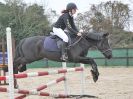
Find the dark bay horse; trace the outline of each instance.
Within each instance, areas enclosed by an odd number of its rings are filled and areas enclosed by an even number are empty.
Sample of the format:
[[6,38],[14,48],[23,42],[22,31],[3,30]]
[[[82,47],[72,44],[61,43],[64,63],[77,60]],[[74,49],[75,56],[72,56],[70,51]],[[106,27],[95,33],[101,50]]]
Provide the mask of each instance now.
[[[104,56],[109,59],[112,57],[112,50],[109,44],[108,39],[108,33],[83,33],[81,37],[77,37],[75,41],[69,46],[68,51],[68,62],[78,63],[89,64],[90,64],[92,68],[91,72],[93,77],[94,82],[96,82],[98,79],[99,74],[98,70],[97,65],[94,59],[90,57],[87,57],[87,54],[89,50],[89,48],[95,47],[100,51],[101,51]],[[19,44],[17,45],[16,49],[15,56],[13,64],[14,68],[13,69],[15,74],[17,74],[19,70],[20,70],[24,67],[26,67],[26,64],[39,60],[44,59],[42,58],[47,58],[47,59],[55,61],[62,62],[61,58],[60,60],[61,54],[61,52],[56,52],[47,51],[44,47],[44,41],[46,37],[47,36],[35,36],[33,37],[25,38],[21,40]]]

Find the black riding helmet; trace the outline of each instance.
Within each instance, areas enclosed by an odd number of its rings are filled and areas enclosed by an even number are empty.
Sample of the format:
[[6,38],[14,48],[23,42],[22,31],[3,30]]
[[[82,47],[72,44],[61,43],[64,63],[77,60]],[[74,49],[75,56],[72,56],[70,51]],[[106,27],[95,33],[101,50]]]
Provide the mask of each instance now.
[[66,10],[78,9],[75,3],[68,3],[66,7]]

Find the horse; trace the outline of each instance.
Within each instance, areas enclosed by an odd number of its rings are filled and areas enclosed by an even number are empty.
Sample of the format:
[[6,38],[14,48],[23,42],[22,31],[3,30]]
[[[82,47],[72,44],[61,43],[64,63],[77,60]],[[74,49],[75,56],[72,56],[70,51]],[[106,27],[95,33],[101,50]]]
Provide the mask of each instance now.
[[[90,48],[96,47],[105,57],[105,58],[109,59],[112,58],[112,50],[110,46],[108,37],[109,33],[103,33],[105,32],[97,33],[93,33],[85,32],[81,34],[83,35],[82,36],[78,36],[74,39],[71,39],[71,44],[69,45],[67,50],[68,58],[67,62],[71,63],[77,63],[90,64],[92,68],[91,70],[92,78],[93,76],[93,81],[95,82],[97,81],[99,76],[99,72],[97,66],[97,65],[94,59],[90,57],[87,57],[87,54]],[[16,47],[14,60],[13,61],[13,66],[14,74],[17,74],[19,70],[21,72],[22,72],[26,70],[26,64],[31,63],[35,61],[42,60],[40,59],[46,58],[49,60],[51,60],[59,62],[64,62],[64,61],[60,59],[61,55],[61,51],[59,47],[57,46],[59,49],[59,51],[50,51],[46,49],[44,45],[45,45],[45,41],[48,36],[32,36],[34,37],[30,37],[22,39]],[[53,37],[52,39],[54,39]]]

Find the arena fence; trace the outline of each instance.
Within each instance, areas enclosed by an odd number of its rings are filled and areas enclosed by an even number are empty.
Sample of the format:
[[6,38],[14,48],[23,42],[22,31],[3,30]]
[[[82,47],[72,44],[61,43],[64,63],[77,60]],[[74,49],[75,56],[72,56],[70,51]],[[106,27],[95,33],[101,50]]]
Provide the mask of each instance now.
[[[102,54],[102,53],[97,50],[91,50],[89,51],[87,56],[94,58],[96,62],[98,65],[99,66],[112,66],[110,67],[115,66],[123,66],[127,67],[129,66],[133,66],[133,48],[116,48],[112,50],[113,54],[113,58],[108,60],[109,59],[105,59],[105,58]],[[32,63],[28,65],[28,68],[36,68],[45,67],[43,68],[48,67],[62,67],[62,64],[60,62],[56,62],[45,59],[35,62]],[[71,67],[80,66],[80,64],[71,63],[67,63],[67,67]],[[89,65],[84,65],[87,66],[91,66]]]

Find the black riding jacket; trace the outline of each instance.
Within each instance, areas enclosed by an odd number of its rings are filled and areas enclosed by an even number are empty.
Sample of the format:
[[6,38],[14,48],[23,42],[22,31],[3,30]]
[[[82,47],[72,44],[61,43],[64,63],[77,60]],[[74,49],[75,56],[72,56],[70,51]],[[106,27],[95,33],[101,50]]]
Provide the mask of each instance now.
[[77,34],[78,32],[78,30],[75,25],[73,17],[72,16],[71,17],[69,13],[66,13],[62,14],[54,25],[54,27],[59,28],[61,28],[63,31],[65,28],[69,30],[67,31],[69,31],[73,34]]

